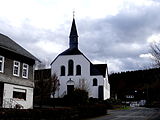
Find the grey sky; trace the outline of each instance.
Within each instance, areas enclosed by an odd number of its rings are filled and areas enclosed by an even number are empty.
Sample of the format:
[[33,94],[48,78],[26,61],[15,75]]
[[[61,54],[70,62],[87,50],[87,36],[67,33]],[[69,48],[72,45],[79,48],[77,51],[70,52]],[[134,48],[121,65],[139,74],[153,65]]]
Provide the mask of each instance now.
[[[63,51],[68,48],[68,38],[70,30],[72,19],[72,12],[74,8],[76,12],[76,18],[75,16],[79,37],[79,47],[82,52],[94,63],[107,63],[109,68],[109,72],[117,72],[121,71],[142,69],[150,67],[152,63],[149,52],[149,45],[154,41],[159,41],[160,31],[160,14],[159,16],[160,8],[160,2],[157,0],[122,0],[110,2],[109,0],[101,0],[103,1],[96,0],[93,2],[90,0],[78,0],[77,4],[73,0],[69,0],[67,4],[65,0],[49,0],[45,1],[41,0],[32,0],[20,2],[19,0],[15,0],[9,11],[7,6],[10,2],[6,0],[6,2],[1,2],[0,9],[1,13],[0,20],[0,32],[8,36],[14,40],[37,57],[43,61],[51,62],[57,55]],[[20,7],[15,4],[19,2]]]

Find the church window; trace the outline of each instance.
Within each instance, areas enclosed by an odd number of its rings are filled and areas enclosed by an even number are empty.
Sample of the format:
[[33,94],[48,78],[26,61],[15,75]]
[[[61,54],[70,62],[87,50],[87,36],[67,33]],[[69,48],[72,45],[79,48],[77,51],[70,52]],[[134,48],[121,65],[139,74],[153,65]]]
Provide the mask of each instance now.
[[61,76],[65,76],[65,66],[61,66]]
[[95,77],[93,80],[93,86],[97,86],[97,79]]
[[81,75],[81,67],[82,66],[78,65],[76,67],[76,75]]
[[73,75],[73,71],[74,65],[73,60],[69,60],[68,63],[68,75]]

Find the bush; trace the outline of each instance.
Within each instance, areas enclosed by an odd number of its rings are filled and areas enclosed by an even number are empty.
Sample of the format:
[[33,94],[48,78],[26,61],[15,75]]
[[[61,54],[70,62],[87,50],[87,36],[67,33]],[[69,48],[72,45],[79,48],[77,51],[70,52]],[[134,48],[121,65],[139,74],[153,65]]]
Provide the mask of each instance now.
[[52,108],[48,109],[0,109],[0,119],[15,120],[39,120],[41,119],[54,120],[52,119],[57,120],[70,120],[77,119],[75,115],[75,111],[74,113],[73,109],[69,108]]
[[88,92],[84,90],[79,89],[75,89],[71,94],[64,96],[64,100],[66,105],[81,105],[89,103],[88,102]]
[[107,113],[107,109],[105,105],[101,105],[97,104],[98,105],[81,105],[76,107],[70,108],[67,107],[63,108],[55,108],[37,109],[0,109],[0,120],[5,120],[3,119],[12,120],[43,120],[41,119],[48,120],[74,120],[83,118],[96,117],[101,115],[105,115]]

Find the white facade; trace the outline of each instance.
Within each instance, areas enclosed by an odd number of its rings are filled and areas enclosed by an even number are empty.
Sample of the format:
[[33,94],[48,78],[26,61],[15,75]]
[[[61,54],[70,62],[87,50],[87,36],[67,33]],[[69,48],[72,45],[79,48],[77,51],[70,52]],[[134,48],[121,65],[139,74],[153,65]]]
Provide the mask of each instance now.
[[[104,100],[110,98],[110,86],[108,82],[108,74],[107,72],[105,78],[101,75],[91,76],[90,73],[90,64],[91,64],[89,60],[83,55],[64,55],[62,56],[58,56],[54,61],[51,66],[51,71],[53,76],[54,72],[59,78],[60,82],[59,90],[56,91],[56,93],[55,97],[63,97],[66,93],[67,95],[67,85],[74,85],[74,88],[76,88],[80,87],[80,84],[81,86],[84,78],[85,86],[87,90],[89,93],[89,97],[98,98],[99,90],[99,86],[102,86],[103,88],[103,98]],[[68,75],[68,62],[69,60],[73,60],[74,65],[73,70],[73,75]],[[81,75],[76,75],[76,66],[79,65],[81,66]],[[65,66],[65,76],[61,76],[61,66]],[[97,80],[97,85],[95,86],[93,86],[93,79],[96,78]]]
[[[4,87],[3,100],[3,108],[15,108],[17,104],[22,105],[23,105],[22,108],[24,109],[28,109],[33,108],[33,88],[27,87],[16,85],[4,83]],[[15,97],[19,94],[21,94],[22,95],[23,93],[23,98],[20,98],[22,99]]]

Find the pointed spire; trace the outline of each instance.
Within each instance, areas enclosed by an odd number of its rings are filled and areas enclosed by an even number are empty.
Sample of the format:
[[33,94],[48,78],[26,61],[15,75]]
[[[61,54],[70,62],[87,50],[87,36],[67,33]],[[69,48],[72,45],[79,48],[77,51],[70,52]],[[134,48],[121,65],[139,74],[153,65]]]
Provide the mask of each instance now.
[[74,36],[78,37],[77,29],[76,28],[75,19],[73,18],[71,29],[70,34],[70,38]]
[[75,22],[74,15],[73,13],[73,19],[71,29],[69,39],[70,37],[70,44],[69,42],[70,48],[78,48],[78,35]]

